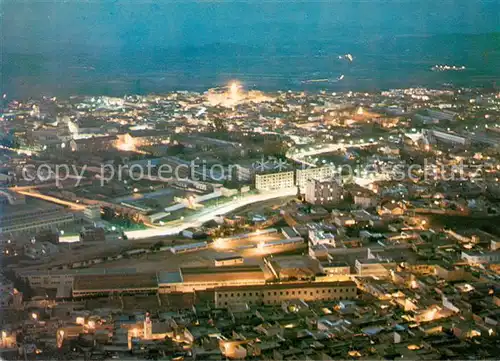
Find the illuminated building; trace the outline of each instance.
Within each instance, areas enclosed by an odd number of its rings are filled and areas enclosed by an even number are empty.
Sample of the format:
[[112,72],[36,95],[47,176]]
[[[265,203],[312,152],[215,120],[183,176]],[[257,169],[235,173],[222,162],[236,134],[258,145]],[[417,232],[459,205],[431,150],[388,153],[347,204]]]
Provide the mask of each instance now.
[[123,150],[127,150],[126,148],[130,148],[128,150],[134,150],[139,147],[146,146],[152,146],[160,144],[166,144],[170,143],[171,133],[169,132],[154,130],[137,130],[139,131],[134,131],[119,136],[119,140],[117,148]]
[[387,262],[381,261],[377,259],[367,259],[363,260],[357,259],[355,265],[356,272],[358,276],[371,276],[382,277],[382,278],[390,276],[390,270],[396,268],[396,263],[392,262]]
[[339,203],[343,198],[343,188],[339,180],[322,181],[311,179],[306,184],[305,195],[305,199],[308,203],[317,205],[334,204]]
[[322,264],[321,262],[321,267],[324,273],[328,276],[337,276],[341,275],[343,276],[350,275],[350,267],[347,263],[343,262],[335,263],[327,262],[323,262]]
[[104,136],[85,138],[78,139],[74,139],[70,141],[70,147],[73,152],[81,152],[85,151],[90,152],[96,152],[108,150],[115,147],[118,139],[114,134],[109,136]]
[[77,339],[84,331],[84,326],[82,325],[76,325],[74,326],[68,326],[59,328],[56,332],[56,337],[57,347],[59,348],[63,347],[65,340]]
[[242,264],[244,263],[244,258],[239,256],[234,256],[236,257],[231,257],[219,258],[214,260],[214,264],[216,267],[225,266],[229,266],[233,265]]
[[335,246],[335,236],[331,233],[326,232],[319,230],[311,230],[313,229],[309,230],[309,239],[311,244],[314,245],[325,244],[333,246]]
[[213,289],[217,287],[230,286],[263,285],[266,280],[265,275],[260,266],[252,265],[253,266],[241,265],[236,266],[207,267],[196,267],[182,268],[177,272],[158,272],[158,284],[160,293],[179,292],[191,292],[199,290]]
[[337,174],[335,168],[327,166],[322,167],[317,167],[302,169],[296,169],[296,184],[301,190],[301,191],[305,189],[306,185],[309,180],[319,180],[321,181],[331,179]]
[[294,171],[289,171],[287,172],[283,172],[264,174],[257,174],[255,177],[255,187],[257,190],[264,191],[279,190],[294,187]]
[[312,301],[326,301],[352,299],[356,297],[357,291],[356,283],[350,281],[342,282],[301,283],[291,283],[271,284],[260,286],[221,287],[215,289],[215,303],[216,307],[226,307],[243,303],[252,304],[280,304],[285,301],[300,299],[307,302]]

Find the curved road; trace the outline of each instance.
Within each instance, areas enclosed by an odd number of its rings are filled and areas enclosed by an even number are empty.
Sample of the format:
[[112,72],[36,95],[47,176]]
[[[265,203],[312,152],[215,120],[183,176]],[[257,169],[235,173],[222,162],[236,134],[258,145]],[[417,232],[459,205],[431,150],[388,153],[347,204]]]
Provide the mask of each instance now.
[[138,230],[126,232],[127,237],[130,239],[140,239],[164,235],[173,235],[178,233],[185,229],[192,227],[197,227],[208,221],[213,220],[216,216],[226,214],[237,209],[250,204],[276,198],[295,195],[297,191],[295,187],[272,192],[268,192],[260,194],[243,197],[229,203],[201,210],[195,215],[186,218],[181,225],[167,226],[144,230]]
[[[277,191],[269,192],[239,198],[229,203],[204,209],[201,210],[194,215],[190,216],[183,220],[181,224],[175,225],[169,225],[141,230],[137,230],[125,232],[125,233],[130,240],[138,239],[142,239],[159,236],[175,235],[184,230],[191,227],[197,227],[208,221],[212,220],[219,215],[223,215],[250,204],[277,198],[296,195],[297,190],[295,187]],[[64,242],[74,242],[78,241],[78,236],[69,236],[60,238]]]

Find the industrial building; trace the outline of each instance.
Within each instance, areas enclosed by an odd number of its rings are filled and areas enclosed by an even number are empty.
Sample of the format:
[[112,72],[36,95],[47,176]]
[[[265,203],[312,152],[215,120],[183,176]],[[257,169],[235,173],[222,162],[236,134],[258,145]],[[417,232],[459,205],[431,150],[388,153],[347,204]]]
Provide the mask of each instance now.
[[179,271],[171,272],[159,272],[158,277],[159,293],[180,292],[192,292],[226,286],[255,285],[260,285],[265,284],[266,279],[263,271],[260,266],[252,265],[241,265],[237,266],[205,267],[180,268]]
[[74,217],[73,213],[67,212],[63,207],[54,205],[43,201],[28,199],[25,204],[21,203],[16,203],[2,204],[0,208],[0,234],[17,235],[21,235],[27,233],[37,233],[44,230],[50,230],[59,229],[74,223]]
[[284,301],[294,300],[298,299],[306,301],[318,301],[341,300],[352,299],[356,297],[357,291],[356,283],[351,281],[345,281],[343,282],[330,282],[316,283],[312,282],[304,283],[290,283],[270,284],[263,286],[231,287],[223,287],[215,289],[215,303],[216,307],[226,307],[239,304],[280,304]]
[[74,278],[73,285],[72,296],[75,298],[81,297],[98,296],[102,296],[115,293],[126,294],[149,293],[157,293],[158,289],[158,285],[156,273],[138,273],[140,274],[116,275],[103,275],[99,277],[96,277],[92,275],[79,275]]

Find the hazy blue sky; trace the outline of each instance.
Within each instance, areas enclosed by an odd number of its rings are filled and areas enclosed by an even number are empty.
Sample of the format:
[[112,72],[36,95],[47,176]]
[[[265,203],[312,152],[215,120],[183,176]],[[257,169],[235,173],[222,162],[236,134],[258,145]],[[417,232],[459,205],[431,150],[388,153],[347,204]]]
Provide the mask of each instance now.
[[[488,83],[500,77],[500,0],[266,0],[222,0],[218,1],[170,0],[0,0],[2,53],[0,61],[0,86],[10,94],[20,95],[90,93],[118,94],[183,89],[201,90],[236,78],[251,86],[268,89],[278,89],[303,86],[300,80],[314,77],[335,78],[344,73],[342,82],[328,85],[337,89],[372,89],[398,86],[425,85],[432,86],[450,82],[468,85]],[[430,72],[431,65],[443,63],[465,65],[469,71],[458,74]],[[352,53],[356,59],[351,65],[339,60],[338,54]]]
[[292,44],[315,40],[323,40],[341,35],[359,42],[377,35],[423,35],[441,33],[480,33],[500,31],[500,0],[325,0],[321,1],[265,0],[238,1],[234,0],[207,1],[179,0],[121,0],[117,1],[101,0],[71,0],[67,1],[39,0],[2,0],[2,34],[4,51],[34,52],[77,51],[83,47],[105,48],[114,47],[133,49],[145,47],[163,47],[208,44],[216,42],[230,42],[240,44]]

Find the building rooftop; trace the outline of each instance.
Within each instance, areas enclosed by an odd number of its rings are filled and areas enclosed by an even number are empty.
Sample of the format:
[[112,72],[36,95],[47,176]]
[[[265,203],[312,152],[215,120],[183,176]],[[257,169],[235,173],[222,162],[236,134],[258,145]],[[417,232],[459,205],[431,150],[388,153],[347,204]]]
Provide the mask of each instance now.
[[157,276],[158,278],[158,283],[160,286],[170,284],[181,283],[183,282],[183,278],[181,273],[180,270],[178,271],[160,271]]
[[75,277],[73,284],[73,292],[77,291],[82,292],[86,291],[113,290],[136,289],[154,289],[158,287],[158,281],[155,273],[143,273],[145,274],[125,275],[103,275],[99,277],[84,275],[79,275]]
[[242,279],[265,280],[265,275],[260,266],[252,265],[245,265],[243,266],[237,266],[215,267],[209,268],[205,267],[185,268],[181,268],[182,277],[184,282],[216,282]]
[[303,283],[291,282],[281,283],[261,285],[251,285],[242,287],[234,286],[227,286],[215,288],[215,292],[222,292],[234,290],[266,290],[282,289],[295,288],[305,288],[328,287],[356,287],[356,283],[352,281],[337,281],[333,282],[301,282]]
[[16,273],[21,277],[53,275],[67,275],[71,276],[82,275],[96,276],[105,275],[132,275],[137,273],[136,268],[83,268],[79,269],[69,269],[48,271],[34,270],[26,270],[28,271],[18,270]]

